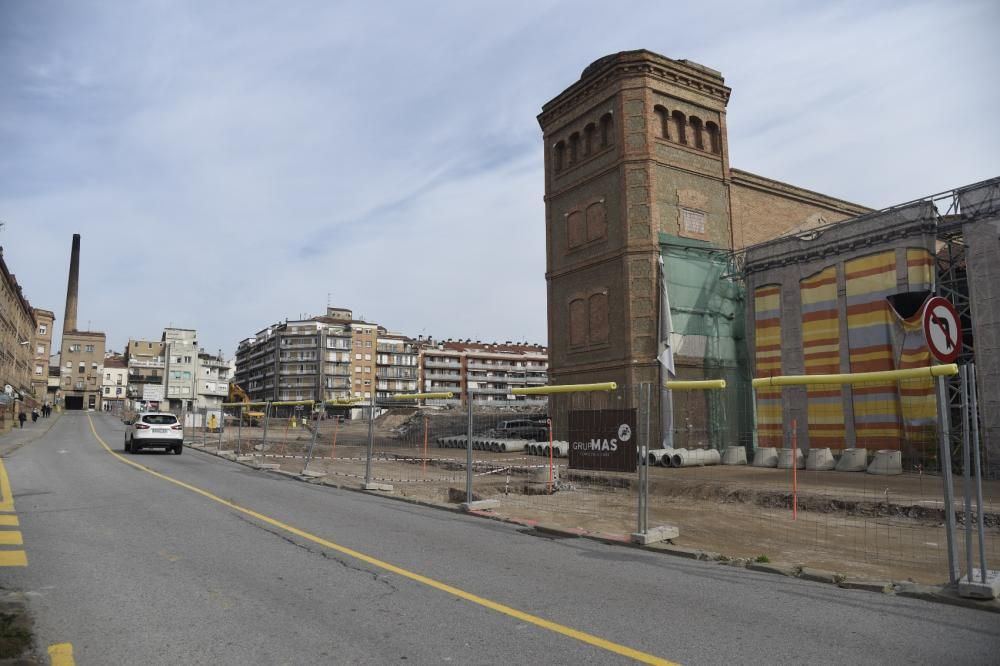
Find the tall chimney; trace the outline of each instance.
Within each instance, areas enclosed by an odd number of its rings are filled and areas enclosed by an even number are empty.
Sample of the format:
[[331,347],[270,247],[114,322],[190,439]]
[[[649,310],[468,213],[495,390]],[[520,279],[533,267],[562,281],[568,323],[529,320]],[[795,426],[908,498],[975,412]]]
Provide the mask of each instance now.
[[80,234],[73,234],[70,267],[69,272],[63,329],[63,334],[77,330],[77,313],[79,278]]

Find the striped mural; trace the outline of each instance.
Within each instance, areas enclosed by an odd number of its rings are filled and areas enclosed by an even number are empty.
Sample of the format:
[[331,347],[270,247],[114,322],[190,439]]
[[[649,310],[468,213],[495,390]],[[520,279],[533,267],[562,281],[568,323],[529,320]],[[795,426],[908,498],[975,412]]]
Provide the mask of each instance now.
[[[781,330],[780,285],[763,285],[754,291],[755,333],[755,373],[758,378],[781,375]],[[758,445],[762,447],[783,447],[783,432],[784,432],[781,388],[761,388],[756,391]]]
[[[911,447],[928,449],[933,451],[936,445],[935,435],[937,416],[937,405],[934,380],[928,377],[900,382],[899,387],[902,415],[907,440]],[[930,366],[934,364],[924,336],[921,309],[910,317],[899,320],[904,334],[899,364],[900,369]],[[922,248],[908,248],[907,253],[908,290],[912,292],[924,291],[931,292],[934,287],[934,258],[930,252]]]
[[[800,281],[804,364],[805,374],[835,374],[840,372],[840,349],[839,310],[837,294],[837,268],[832,266]],[[807,410],[809,447],[843,448],[846,436],[842,392],[839,385],[807,387]]]
[[[897,292],[896,254],[892,250],[845,262],[849,354],[851,372],[868,372],[894,369],[892,338],[893,314],[885,297]],[[877,449],[899,449],[903,435],[900,414],[900,404],[895,381],[855,385],[852,390],[856,439],[856,446]]]

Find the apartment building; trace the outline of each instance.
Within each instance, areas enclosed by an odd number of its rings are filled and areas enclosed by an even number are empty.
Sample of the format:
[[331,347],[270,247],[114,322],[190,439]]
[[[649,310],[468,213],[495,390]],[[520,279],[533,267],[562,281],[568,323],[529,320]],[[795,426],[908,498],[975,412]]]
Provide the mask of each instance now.
[[127,382],[126,395],[130,401],[138,401],[143,399],[146,385],[162,387],[165,381],[164,375],[166,366],[165,357],[166,344],[161,340],[152,340],[130,339],[125,350],[125,360],[127,367]]
[[35,307],[33,311],[36,323],[33,334],[31,344],[33,359],[31,366],[32,373],[31,378],[34,398],[41,403],[49,403],[47,394],[48,390],[49,358],[52,352],[53,326],[55,316],[53,312]]
[[34,355],[31,346],[36,326],[34,311],[24,296],[15,276],[9,272],[0,247],[0,416],[0,431],[9,430],[15,423],[18,410],[27,409],[39,404],[33,395],[32,372]]
[[501,344],[467,340],[463,341],[423,339],[419,337],[417,344],[419,351],[419,366],[420,386],[423,392],[451,392],[456,395],[452,402],[465,403],[470,390],[476,401],[519,401],[534,403],[540,401],[526,396],[516,396],[511,392],[514,388],[546,385],[548,378],[548,350],[545,346],[510,342]]
[[305,319],[277,323],[240,342],[237,350],[235,381],[256,401],[325,400],[370,400],[377,391],[379,395],[415,390],[417,383],[417,354],[414,342],[405,336],[389,332],[378,324],[354,318],[351,309],[328,307],[325,314]]
[[197,372],[199,351],[196,330],[169,327],[164,329],[161,339],[164,345],[165,366],[164,377],[166,408],[175,411],[193,410],[196,399],[195,379]]
[[230,362],[223,359],[222,354],[214,355],[199,351],[196,380],[196,396],[195,409],[220,409],[228,394],[230,375]]
[[103,367],[102,396],[103,409],[118,413],[128,406],[127,388],[128,384],[128,364],[123,356],[115,354],[105,357]]
[[60,373],[61,391],[63,403],[67,410],[92,410],[101,408],[103,367],[106,341],[104,332],[64,330],[61,342],[60,361],[62,365]]
[[376,396],[378,400],[387,400],[395,393],[413,393],[418,391],[419,379],[419,350],[415,341],[402,334],[386,332],[381,328],[376,340]]

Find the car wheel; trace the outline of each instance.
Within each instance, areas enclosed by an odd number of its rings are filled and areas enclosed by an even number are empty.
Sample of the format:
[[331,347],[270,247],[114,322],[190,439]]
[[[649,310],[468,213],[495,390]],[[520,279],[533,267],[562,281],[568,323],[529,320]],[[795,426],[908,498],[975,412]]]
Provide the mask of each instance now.
[[124,444],[124,451],[127,453],[131,453],[131,447],[130,442],[128,438],[126,438]]
[[176,445],[173,449],[174,454],[179,455],[181,455],[183,451],[183,445]]

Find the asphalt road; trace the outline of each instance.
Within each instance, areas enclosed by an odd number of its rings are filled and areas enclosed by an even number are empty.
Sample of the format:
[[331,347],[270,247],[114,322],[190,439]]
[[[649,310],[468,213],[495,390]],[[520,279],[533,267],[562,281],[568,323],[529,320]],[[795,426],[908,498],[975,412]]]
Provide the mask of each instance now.
[[124,427],[108,415],[68,413],[48,433],[5,458],[28,563],[27,567],[0,567],[0,585],[29,594],[39,646],[72,642],[77,664],[523,664],[615,664],[656,657],[686,664],[996,663],[1000,649],[1000,619],[994,614],[857,591],[576,539],[543,538],[513,526],[343,490],[315,486],[240,466],[189,449],[181,456],[153,453],[124,457],[164,476],[130,466],[101,446],[90,426],[121,456]]

